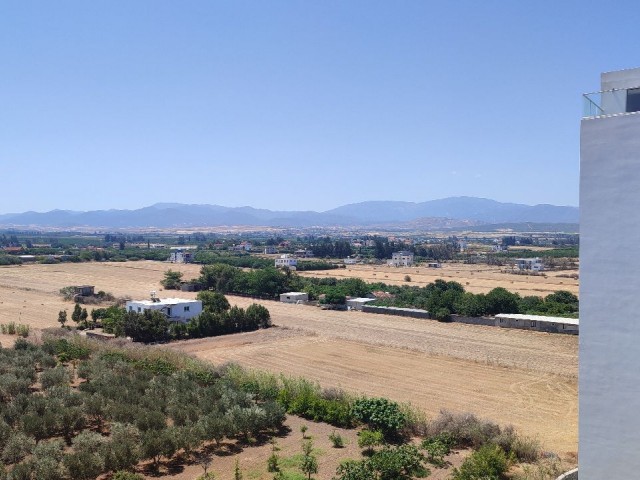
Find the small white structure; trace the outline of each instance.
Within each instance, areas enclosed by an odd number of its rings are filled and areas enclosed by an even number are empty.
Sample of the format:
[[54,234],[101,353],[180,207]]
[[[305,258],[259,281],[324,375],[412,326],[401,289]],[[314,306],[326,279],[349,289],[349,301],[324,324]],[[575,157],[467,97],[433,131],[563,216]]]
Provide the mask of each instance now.
[[288,292],[286,293],[280,294],[280,301],[284,303],[293,303],[295,304],[300,303],[304,303],[308,301],[308,294],[303,292]]
[[579,334],[579,320],[573,318],[555,317],[535,315],[519,314],[499,314],[495,316],[496,322],[496,326],[504,328],[512,328],[532,330],[553,333]]
[[150,300],[134,300],[126,302],[125,307],[127,312],[141,313],[146,310],[155,310],[160,311],[165,314],[170,321],[177,322],[186,322],[198,315],[202,312],[202,302],[198,300],[183,299],[177,298],[170,298],[162,299],[156,298],[153,292]]
[[346,302],[347,308],[351,310],[357,310],[361,311],[363,308],[363,306],[370,302],[376,301],[378,299],[374,298],[360,297],[362,298],[355,298],[347,299]]
[[521,258],[515,259],[516,261],[515,266],[521,271],[536,271],[536,272],[544,270],[544,266],[540,258]]
[[392,258],[388,264],[391,266],[399,267],[402,266],[412,266],[414,262],[414,254],[409,251],[401,251],[392,253]]
[[281,268],[286,267],[294,269],[297,267],[297,258],[294,257],[288,254],[284,254],[275,260],[275,267],[277,268]]
[[443,266],[438,262],[429,262],[427,265],[428,268],[440,268]]
[[345,265],[353,265],[357,264],[358,261],[357,258],[345,258],[343,261]]

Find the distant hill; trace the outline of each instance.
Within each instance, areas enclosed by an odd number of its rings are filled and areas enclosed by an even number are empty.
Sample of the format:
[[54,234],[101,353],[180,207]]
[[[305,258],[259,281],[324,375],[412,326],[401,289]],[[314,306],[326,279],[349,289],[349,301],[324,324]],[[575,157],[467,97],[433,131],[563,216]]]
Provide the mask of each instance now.
[[274,211],[249,207],[227,207],[216,205],[194,205],[174,203],[161,203],[134,210],[108,210],[86,211],[53,210],[48,212],[29,212],[0,215],[0,226],[31,226],[67,228],[82,227],[121,228],[160,228],[236,226],[308,227],[313,226],[356,226],[413,222],[415,226],[430,229],[487,224],[516,223],[578,223],[578,207],[543,205],[532,206],[471,197],[452,197],[423,203],[388,201],[374,201],[345,205],[325,212],[303,211]]

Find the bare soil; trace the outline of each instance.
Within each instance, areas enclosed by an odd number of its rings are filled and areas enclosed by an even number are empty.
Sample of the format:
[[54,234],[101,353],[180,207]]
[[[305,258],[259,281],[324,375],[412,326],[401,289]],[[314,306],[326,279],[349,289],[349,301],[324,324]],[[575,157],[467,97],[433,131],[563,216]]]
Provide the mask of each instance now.
[[[406,284],[419,286],[423,286],[436,280],[455,281],[461,283],[467,291],[474,293],[486,293],[495,287],[502,287],[525,296],[532,295],[545,296],[559,290],[566,290],[578,295],[579,280],[558,276],[577,274],[578,270],[568,270],[548,271],[538,275],[523,275],[515,273],[509,266],[492,266],[481,264],[443,263],[441,268],[429,268],[425,266],[411,267],[395,267],[384,265],[351,265],[344,269],[298,272],[303,276],[316,277],[359,278],[369,282],[380,282],[396,285]],[[410,283],[403,280],[407,274],[411,277]]]

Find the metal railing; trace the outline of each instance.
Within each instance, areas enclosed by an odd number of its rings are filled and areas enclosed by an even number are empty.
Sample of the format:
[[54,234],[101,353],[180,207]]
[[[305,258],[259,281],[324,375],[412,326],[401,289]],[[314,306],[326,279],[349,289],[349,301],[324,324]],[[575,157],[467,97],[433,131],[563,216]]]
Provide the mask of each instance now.
[[627,113],[627,89],[616,89],[610,90],[583,94],[583,117],[594,117],[606,115],[611,115]]

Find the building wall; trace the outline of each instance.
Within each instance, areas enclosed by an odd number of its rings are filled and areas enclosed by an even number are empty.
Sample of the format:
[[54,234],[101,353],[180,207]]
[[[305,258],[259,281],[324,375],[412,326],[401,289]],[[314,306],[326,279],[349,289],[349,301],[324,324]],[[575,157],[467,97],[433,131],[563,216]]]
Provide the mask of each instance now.
[[579,464],[581,480],[592,480],[638,478],[640,463],[638,448],[640,444],[640,357],[639,353],[640,335],[638,280],[640,269],[640,257],[635,254],[640,233],[640,114],[629,114],[618,116],[583,120],[581,126],[580,245],[580,291],[579,434]]

